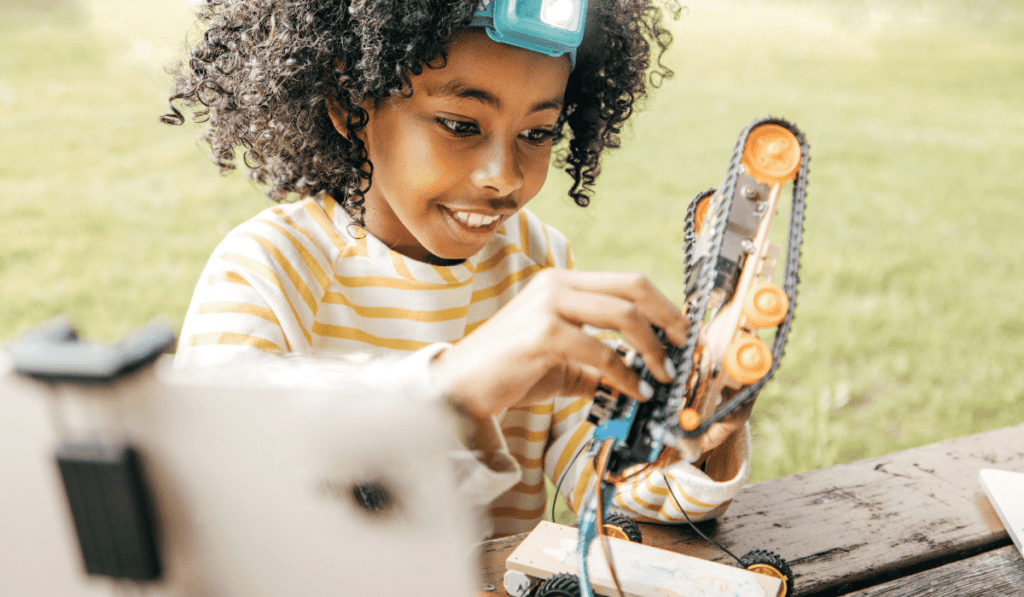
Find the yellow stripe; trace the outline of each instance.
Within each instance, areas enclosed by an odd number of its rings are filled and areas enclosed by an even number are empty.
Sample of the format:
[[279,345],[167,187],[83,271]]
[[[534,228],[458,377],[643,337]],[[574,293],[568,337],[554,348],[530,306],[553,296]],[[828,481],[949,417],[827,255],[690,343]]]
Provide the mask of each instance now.
[[286,256],[272,242],[265,238],[256,234],[248,232],[238,232],[239,236],[248,238],[260,244],[275,260],[282,269],[309,309],[315,317],[317,308],[316,301],[312,294],[307,286]]
[[332,262],[331,258],[320,244],[309,231],[292,220],[284,211],[281,207],[272,208],[272,212],[276,214],[287,225],[300,233],[304,236],[316,247],[327,262]]
[[558,479],[563,475],[565,468],[576,452],[587,433],[588,433],[593,426],[589,425],[580,425],[573,434],[564,448],[561,455],[555,465],[553,473],[553,478]]
[[566,263],[568,269],[574,269],[575,264],[572,255],[571,247],[567,242],[566,249]]
[[434,269],[442,279],[449,284],[457,284],[460,282],[458,280],[448,268],[440,266],[434,265],[433,266]]
[[513,284],[525,280],[542,269],[540,265],[532,265],[511,274],[510,274],[492,287],[475,291],[471,296],[471,304],[501,295]]
[[528,222],[526,212],[521,210],[519,213],[519,221],[520,235],[521,249],[525,255],[530,255],[530,248],[528,230]]
[[513,487],[509,491],[530,495],[537,495],[544,491],[547,485],[543,482],[534,485],[530,485],[520,482]]
[[553,410],[553,403],[540,403],[542,404],[537,404],[525,406],[518,406],[509,408],[508,411],[512,412],[512,411],[525,413],[533,415],[543,416],[550,415]]
[[455,320],[466,317],[469,309],[468,305],[435,311],[417,310],[395,307],[376,307],[354,304],[342,293],[332,291],[325,294],[323,303],[344,305],[350,307],[354,313],[362,317],[396,319],[425,322],[438,322]]
[[583,466],[580,477],[578,480],[573,497],[572,509],[578,513],[591,481],[595,473],[592,460],[588,460]]
[[[676,482],[678,491],[676,491],[677,496],[681,494],[681,496],[685,501],[702,508],[713,508],[717,506],[713,504],[708,504],[698,500],[687,494],[685,490],[682,488],[680,483]],[[662,490],[665,496],[669,495],[668,489],[657,488]],[[666,482],[671,482],[673,479],[666,474]],[[650,485],[650,477],[648,477],[647,484]],[[649,489],[654,493],[660,493],[653,490],[655,489]]]
[[423,282],[413,279],[394,278],[379,276],[358,276],[344,277],[335,275],[335,280],[344,287],[380,287],[404,290],[440,290],[460,288],[472,283],[473,278],[455,285],[442,284]]
[[492,518],[499,518],[521,520],[533,520],[539,517],[545,512],[546,504],[541,504],[538,508],[528,510],[506,507],[498,507],[490,509]]
[[[302,259],[323,290],[326,291],[330,284],[330,278],[313,256],[299,241],[284,228],[275,222],[260,218],[260,222],[272,227],[288,239],[294,248],[300,255]],[[313,239],[309,239],[314,243]]]
[[411,280],[415,279],[405,263],[403,257],[398,253],[391,251],[390,255],[394,269],[398,274],[407,279]]
[[301,324],[301,320],[294,306],[284,291],[279,278],[273,270],[264,264],[246,256],[234,253],[224,253],[219,256],[220,259],[241,265],[249,269],[273,285],[280,291],[282,296],[288,304],[296,321],[299,325],[307,342],[311,344],[311,337],[305,326]]
[[547,227],[546,225],[542,225],[542,230],[544,234],[546,248],[545,267],[553,267],[555,263],[551,249],[551,245]]
[[324,199],[322,202],[324,212],[330,221],[334,222],[334,211],[339,205],[335,199],[331,196],[325,194]]
[[188,346],[205,346],[216,345],[249,346],[263,350],[270,350],[283,351],[276,344],[266,339],[244,334],[229,332],[211,332],[191,335],[188,342]]
[[[662,515],[663,519],[641,515],[631,515],[631,517],[638,521],[657,522],[661,523],[667,520],[682,520],[680,511],[673,501],[672,502],[666,501],[661,508],[647,508]],[[628,504],[624,498],[622,493],[618,493],[612,501],[624,508],[635,511],[635,508]],[[706,513],[702,512],[687,511],[684,513],[691,518],[699,517]],[[670,504],[672,507],[672,512],[666,509]],[[675,512],[680,512],[680,514],[675,514]]]
[[222,271],[211,274],[208,280],[208,284],[227,283],[233,283],[251,286],[245,278],[239,274],[229,271]]
[[494,268],[498,265],[509,255],[521,252],[519,248],[513,244],[508,244],[503,247],[487,260],[480,263],[476,266],[476,272],[479,273],[488,271]]
[[242,302],[208,302],[200,305],[198,311],[201,314],[213,314],[230,313],[250,315],[262,318],[279,326],[281,326],[276,316],[272,310],[266,307]]
[[378,337],[356,328],[332,325],[316,322],[313,327],[313,332],[321,336],[357,341],[384,348],[407,351],[414,351],[426,346],[431,343],[421,341]]
[[506,438],[524,439],[530,442],[545,442],[551,433],[547,429],[540,431],[532,431],[520,426],[502,428],[503,434]]
[[323,202],[323,209],[316,203],[312,201],[306,202],[303,207],[311,216],[320,228],[330,240],[337,250],[344,251],[349,245],[345,241],[337,232],[333,224],[334,216],[333,217],[334,209],[337,204],[333,198],[326,196]]
[[569,417],[592,404],[592,399],[580,398],[571,403],[570,405],[558,411],[553,418],[552,424],[555,425],[562,422]]
[[513,454],[514,457],[523,469],[538,469],[543,467],[543,458],[529,458],[520,454]]
[[630,492],[630,496],[637,504],[646,509],[654,512],[658,512],[662,510],[662,506],[657,506],[642,499],[639,495],[639,485],[633,482]]

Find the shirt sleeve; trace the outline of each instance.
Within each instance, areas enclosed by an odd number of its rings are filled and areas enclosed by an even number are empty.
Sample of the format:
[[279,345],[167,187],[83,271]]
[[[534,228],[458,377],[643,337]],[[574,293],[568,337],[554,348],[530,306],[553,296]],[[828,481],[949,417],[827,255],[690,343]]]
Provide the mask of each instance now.
[[[656,466],[637,465],[623,472],[627,480],[618,486],[613,498],[613,505],[625,511],[634,519],[650,522],[686,522],[687,515],[693,521],[712,519],[722,515],[746,482],[750,461],[750,434],[748,425],[743,427],[716,448],[705,455],[696,465],[687,463],[672,451]],[[574,511],[579,512],[597,482],[589,447],[595,426],[586,421],[591,400],[583,398],[572,400],[562,398],[555,401],[555,420],[552,429],[553,440],[545,455],[545,471]],[[572,412],[559,421],[558,414]]]
[[[304,251],[280,225],[272,226],[254,220],[235,230],[218,246],[203,272],[186,315],[174,363],[176,370],[216,367],[239,367],[241,371],[252,371],[254,363],[279,369],[300,369],[311,378],[328,380],[353,371],[330,356],[314,357],[310,333],[327,286],[324,281],[332,267],[311,251]],[[458,495],[471,507],[483,508],[519,481],[522,469],[510,454],[495,419],[474,420],[448,407],[456,433],[449,453]],[[387,384],[389,393],[445,403],[445,390],[434,383],[430,365],[434,357],[451,344],[435,343],[398,358],[376,358],[363,369],[380,384]]]
[[291,231],[265,218],[255,218],[236,229],[219,244],[200,277],[185,319],[175,359],[175,367],[207,366],[271,352],[307,355],[313,352],[310,331],[326,288],[327,272],[332,268],[324,257],[306,249]]

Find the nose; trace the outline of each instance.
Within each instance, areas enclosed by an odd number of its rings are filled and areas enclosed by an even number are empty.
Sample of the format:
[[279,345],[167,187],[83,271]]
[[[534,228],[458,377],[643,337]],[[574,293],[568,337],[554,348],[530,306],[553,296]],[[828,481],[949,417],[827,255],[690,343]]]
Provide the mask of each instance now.
[[471,174],[471,179],[474,185],[483,190],[487,190],[501,197],[507,196],[522,187],[524,179],[517,148],[513,142],[509,143],[502,140],[494,139],[483,148],[481,158]]

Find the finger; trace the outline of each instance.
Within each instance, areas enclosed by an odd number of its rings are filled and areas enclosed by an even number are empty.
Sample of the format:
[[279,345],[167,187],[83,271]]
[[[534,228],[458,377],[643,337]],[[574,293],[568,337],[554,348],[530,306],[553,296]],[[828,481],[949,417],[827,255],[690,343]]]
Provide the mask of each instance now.
[[716,423],[709,428],[701,439],[701,444],[702,452],[706,453],[722,444],[731,435],[744,426],[748,420],[752,411],[753,403],[751,402],[741,407],[722,420]]
[[571,270],[566,272],[566,283],[577,290],[593,292],[615,296],[636,303],[643,316],[651,323],[664,331],[668,340],[679,347],[684,346],[689,325],[684,313],[668,299],[643,275],[634,273],[616,272],[588,272]]
[[616,351],[598,340],[584,333],[578,327],[565,322],[562,338],[557,342],[562,348],[562,355],[565,360],[592,368],[622,391],[634,399],[643,402],[653,396],[653,387],[643,380],[630,368],[624,362]]
[[561,395],[568,397],[585,397],[591,399],[594,397],[601,380],[601,375],[600,371],[592,367],[571,361],[566,363],[564,383]]
[[675,373],[662,345],[635,303],[619,297],[593,292],[582,292],[570,287],[564,292],[558,295],[555,304],[557,314],[566,320],[578,325],[587,324],[620,332],[626,341],[637,351],[654,374],[663,383],[670,383],[675,378]]

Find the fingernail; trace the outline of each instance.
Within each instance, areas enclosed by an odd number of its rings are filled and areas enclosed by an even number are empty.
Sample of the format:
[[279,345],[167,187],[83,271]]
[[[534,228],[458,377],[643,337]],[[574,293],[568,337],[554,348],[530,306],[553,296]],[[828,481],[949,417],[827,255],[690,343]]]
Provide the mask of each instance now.
[[670,359],[670,358],[666,357],[664,361],[664,368],[668,374],[670,376],[674,378],[677,374],[676,368]]
[[639,389],[641,394],[644,398],[649,399],[653,397],[654,391],[653,387],[645,381],[641,380],[639,385]]

